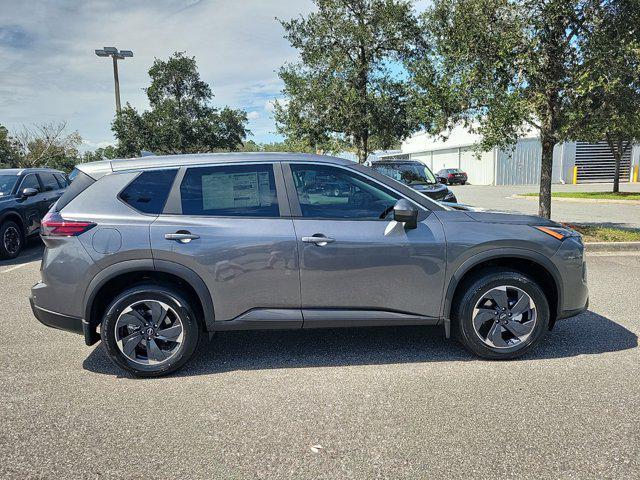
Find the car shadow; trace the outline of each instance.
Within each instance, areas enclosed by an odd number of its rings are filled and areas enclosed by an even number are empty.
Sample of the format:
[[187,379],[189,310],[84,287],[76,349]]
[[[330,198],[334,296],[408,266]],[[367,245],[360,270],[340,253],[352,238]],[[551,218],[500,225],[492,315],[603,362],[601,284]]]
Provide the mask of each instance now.
[[38,236],[27,240],[23,250],[15,259],[7,260],[0,260],[0,271],[5,267],[9,267],[23,264],[39,260],[41,260],[44,249],[44,245]]
[[[283,368],[326,367],[431,362],[469,361],[483,361],[464,350],[457,342],[445,340],[442,327],[386,327],[309,330],[225,332],[216,334],[211,341],[202,345],[192,361],[173,376],[188,376],[212,374],[240,370],[257,370]],[[538,349],[520,360],[537,360],[606,353],[635,348],[638,344],[636,335],[617,323],[593,312],[589,311],[571,319],[559,321],[553,331],[548,334]],[[93,350],[83,363],[83,368],[96,373],[120,376],[130,376],[111,363],[103,349],[99,346]]]

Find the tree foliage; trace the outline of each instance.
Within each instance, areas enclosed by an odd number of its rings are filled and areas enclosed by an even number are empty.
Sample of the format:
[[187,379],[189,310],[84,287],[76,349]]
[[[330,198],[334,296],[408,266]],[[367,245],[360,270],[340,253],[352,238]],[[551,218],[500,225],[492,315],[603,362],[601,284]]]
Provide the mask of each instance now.
[[146,91],[151,109],[140,114],[129,104],[119,113],[113,123],[112,128],[118,141],[117,155],[124,157],[138,156],[143,149],[159,154],[196,153],[217,150],[238,150],[249,132],[246,127],[247,119],[246,112],[225,107],[219,110],[210,105],[213,95],[209,85],[200,78],[195,58],[186,56],[178,51],[167,60],[156,59],[148,72],[152,82]]
[[249,152],[288,152],[311,153],[315,153],[315,149],[303,141],[298,141],[288,138],[281,142],[262,143],[258,143],[252,140],[250,140],[244,143],[240,151]]
[[613,187],[614,192],[619,192],[620,170],[622,157],[640,138],[640,5],[637,0],[595,1],[585,9],[584,21],[581,26],[583,33],[580,37],[579,53],[581,57],[581,63],[577,75],[576,87],[572,93],[575,109],[570,112],[570,122],[569,135],[581,140],[596,142],[605,139],[614,157],[616,166]]
[[100,147],[93,151],[88,151],[84,152],[81,158],[83,163],[117,158],[117,151],[115,146],[109,145],[105,147]]
[[315,0],[317,10],[307,16],[280,22],[285,30],[285,37],[299,53],[300,62],[282,66],[278,74],[284,83],[284,101],[276,103],[275,115],[278,131],[288,139],[311,146],[316,150],[340,151],[346,148],[356,150],[360,162],[364,162],[371,151],[377,148],[388,148],[413,131],[409,120],[406,81],[398,71],[402,60],[411,55],[420,39],[420,32],[409,2],[404,0]]
[[551,184],[554,145],[570,137],[570,128],[575,107],[572,94],[577,84],[577,74],[581,66],[580,47],[584,33],[582,26],[590,0],[437,0],[422,20],[429,47],[409,65],[416,88],[414,115],[431,132],[461,122],[482,135],[482,148],[512,146],[524,132],[531,129],[538,132],[542,145],[539,215],[549,218],[551,213]]
[[18,168],[46,167],[69,171],[79,162],[79,153],[78,148],[83,140],[77,131],[67,132],[66,122],[52,122],[25,126],[11,137],[5,127],[0,127],[0,164],[5,168],[9,167]]
[[0,124],[0,168],[9,168],[17,166],[19,155],[17,143],[15,139],[11,137],[7,128]]

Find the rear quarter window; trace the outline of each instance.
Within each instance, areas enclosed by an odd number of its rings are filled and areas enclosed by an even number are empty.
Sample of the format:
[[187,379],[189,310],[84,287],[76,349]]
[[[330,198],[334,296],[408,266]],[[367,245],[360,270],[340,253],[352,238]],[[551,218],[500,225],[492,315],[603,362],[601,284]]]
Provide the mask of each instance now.
[[64,193],[57,202],[55,206],[55,211],[60,211],[91,185],[96,182],[94,179],[83,172],[76,169],[72,173],[73,179],[69,187],[65,191]]
[[120,193],[119,198],[134,209],[143,213],[152,214],[159,214],[163,211],[168,195],[177,172],[176,168],[171,170],[154,170],[142,172]]

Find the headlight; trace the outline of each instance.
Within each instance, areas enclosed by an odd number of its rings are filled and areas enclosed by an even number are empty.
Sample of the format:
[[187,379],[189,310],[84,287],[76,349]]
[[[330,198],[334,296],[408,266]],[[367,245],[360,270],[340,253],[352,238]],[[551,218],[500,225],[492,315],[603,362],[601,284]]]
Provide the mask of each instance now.
[[446,201],[451,199],[455,197],[454,196],[453,192],[449,191],[445,196],[443,200],[445,200]]
[[534,226],[534,228],[555,238],[559,240],[564,240],[565,238],[576,237],[580,239],[581,237],[580,233],[570,228],[564,227]]

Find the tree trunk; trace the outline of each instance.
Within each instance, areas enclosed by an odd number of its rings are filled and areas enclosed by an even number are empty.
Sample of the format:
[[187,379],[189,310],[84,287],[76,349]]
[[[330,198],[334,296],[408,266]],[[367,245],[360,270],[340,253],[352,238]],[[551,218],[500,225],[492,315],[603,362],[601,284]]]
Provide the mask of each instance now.
[[369,153],[368,139],[368,135],[366,132],[362,135],[354,135],[353,139],[353,143],[355,144],[356,151],[356,155],[358,159],[358,164],[363,164],[367,160]]
[[538,215],[549,220],[551,217],[551,189],[552,179],[553,157],[553,151],[555,142],[548,136],[542,134],[542,154],[540,180],[539,203],[539,208]]
[[615,170],[613,184],[613,193],[618,193],[619,191],[620,177],[621,159],[621,155],[620,151],[616,151],[614,154],[615,164]]
[[613,193],[618,193],[619,191],[620,178],[621,160],[627,149],[632,144],[629,141],[625,147],[623,139],[617,139],[614,143],[614,140],[611,135],[607,134],[606,136],[606,140],[610,150],[614,158],[615,164],[615,169],[613,183]]

